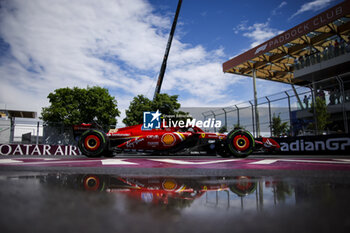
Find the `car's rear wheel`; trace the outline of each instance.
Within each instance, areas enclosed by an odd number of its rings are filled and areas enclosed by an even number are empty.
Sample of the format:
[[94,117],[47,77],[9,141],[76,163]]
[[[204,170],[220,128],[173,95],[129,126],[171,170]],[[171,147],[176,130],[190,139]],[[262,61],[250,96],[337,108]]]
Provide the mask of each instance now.
[[105,133],[101,131],[93,129],[89,130],[88,130],[82,134],[79,140],[78,146],[82,153],[88,157],[97,157],[102,156],[105,151],[106,153],[106,151],[108,144],[108,139]]
[[244,158],[248,156],[253,152],[255,145],[255,141],[253,137],[248,131],[240,130],[232,130],[227,136],[226,140],[227,152],[234,156],[235,157],[240,158]]

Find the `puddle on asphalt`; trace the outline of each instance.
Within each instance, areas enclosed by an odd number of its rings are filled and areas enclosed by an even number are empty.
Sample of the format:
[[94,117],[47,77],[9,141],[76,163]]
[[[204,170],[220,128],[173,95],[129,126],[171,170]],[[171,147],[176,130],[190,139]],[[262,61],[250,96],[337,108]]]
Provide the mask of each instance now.
[[13,231],[26,230],[30,221],[31,232],[44,232],[48,227],[54,232],[62,232],[65,228],[79,232],[96,232],[103,226],[106,232],[140,232],[182,232],[186,231],[197,232],[228,232],[255,231],[263,229],[275,232],[293,232],[297,230],[327,232],[335,232],[350,227],[349,201],[350,181],[345,179],[339,179],[287,177],[281,178],[270,176],[259,177],[243,176],[221,177],[205,177],[201,176],[188,178],[170,177],[135,177],[116,175],[51,173],[46,175],[0,176],[0,206],[1,226]]

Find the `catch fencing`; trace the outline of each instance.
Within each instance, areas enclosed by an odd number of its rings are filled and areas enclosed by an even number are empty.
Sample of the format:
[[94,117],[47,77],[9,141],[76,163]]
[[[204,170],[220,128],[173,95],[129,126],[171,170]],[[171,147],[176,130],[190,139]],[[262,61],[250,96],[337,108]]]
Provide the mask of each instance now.
[[[11,118],[0,118],[0,144],[33,144],[56,145],[77,145],[79,137],[74,133],[73,126],[66,126],[62,123],[54,123],[50,122],[49,125],[41,120],[35,119],[17,118],[13,117]],[[112,129],[116,127],[114,126],[104,127]]]
[[43,121],[36,119],[14,118],[2,118],[0,121],[0,144],[12,143],[35,144],[67,145],[75,145],[76,141],[74,140],[73,131],[72,127],[67,127],[60,123],[47,125]]
[[[339,133],[349,133],[348,114],[350,110],[350,83],[349,74],[345,75],[339,76],[312,83],[306,86],[294,86],[290,89],[279,93],[263,97],[257,98],[257,105],[255,105],[253,100],[220,109],[217,108],[206,111],[202,113],[204,120],[211,118],[221,121],[223,126],[225,126],[228,132],[237,127],[243,128],[252,132],[255,137],[262,136],[296,136],[315,135]],[[280,125],[285,122],[287,126],[284,132],[276,134],[274,122],[278,117],[281,121]],[[211,130],[218,131],[221,129],[213,128],[207,128],[206,131]]]

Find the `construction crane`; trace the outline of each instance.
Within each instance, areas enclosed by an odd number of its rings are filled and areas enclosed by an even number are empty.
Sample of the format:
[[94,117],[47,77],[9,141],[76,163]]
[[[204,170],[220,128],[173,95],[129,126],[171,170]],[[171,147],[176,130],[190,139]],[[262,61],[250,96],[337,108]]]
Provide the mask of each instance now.
[[156,97],[160,92],[164,76],[167,64],[167,61],[172,41],[174,35],[178,17],[180,10],[182,2],[182,0],[179,0],[176,11],[175,15],[171,29],[168,40],[164,56],[163,60],[159,74],[157,83],[156,88],[154,94],[153,101],[154,101]]

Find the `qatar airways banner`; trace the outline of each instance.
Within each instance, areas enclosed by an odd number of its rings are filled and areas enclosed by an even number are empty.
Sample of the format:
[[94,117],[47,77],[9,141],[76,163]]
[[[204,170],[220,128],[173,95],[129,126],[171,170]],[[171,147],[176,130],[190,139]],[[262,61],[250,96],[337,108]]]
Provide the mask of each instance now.
[[333,135],[307,136],[294,137],[276,138],[272,138],[281,145],[281,150],[280,154],[301,154],[310,155],[314,154],[315,155],[319,154],[336,155],[350,155],[350,134],[335,134]]
[[81,155],[81,153],[77,146],[71,145],[46,145],[24,144],[0,144],[0,156],[3,155],[57,155]]

